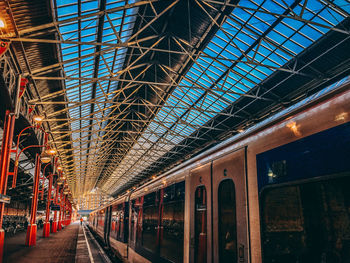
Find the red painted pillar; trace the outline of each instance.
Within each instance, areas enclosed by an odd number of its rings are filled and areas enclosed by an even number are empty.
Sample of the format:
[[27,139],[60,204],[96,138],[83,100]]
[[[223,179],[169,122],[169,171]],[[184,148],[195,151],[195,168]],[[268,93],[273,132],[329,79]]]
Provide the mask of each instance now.
[[63,195],[62,209],[61,222],[62,226],[65,226],[65,204],[66,200],[65,199],[65,195]]
[[60,198],[60,211],[58,225],[58,230],[62,230],[62,222],[64,207],[64,203],[65,199],[63,195],[63,189],[61,189]]
[[[7,110],[6,113],[3,131],[3,137],[1,150],[0,163],[0,193],[6,195],[8,177],[10,158],[11,146],[13,139],[13,134],[15,122],[15,118],[14,114]],[[3,220],[4,213],[5,203],[0,203],[0,263],[2,262],[3,254],[4,239],[5,233],[2,228]]]
[[63,219],[62,219],[64,223],[65,226],[68,225],[67,222],[67,208],[68,210],[67,201],[67,197],[65,194],[64,202],[64,206]]
[[69,203],[69,224],[71,224],[72,218],[72,206],[70,202]]
[[67,218],[66,216],[67,220],[67,223],[65,224],[69,225],[70,223],[71,212],[70,209],[70,203],[68,199],[68,195],[67,198]]
[[66,225],[69,225],[69,214],[70,216],[69,207],[68,195],[66,199],[67,200],[66,203]]
[[65,196],[65,202],[64,206],[63,221],[65,226],[68,225],[67,222],[67,213],[68,209],[67,202],[67,196]]
[[70,215],[69,222],[71,225],[72,221],[72,205],[70,202]]
[[[52,224],[52,228],[51,232],[54,233],[58,232],[57,231],[57,212],[55,209],[54,214],[54,216]],[[58,201],[59,186],[57,184],[56,186],[55,199],[54,204],[57,205]]]
[[69,225],[68,221],[69,209],[69,205],[68,196],[66,195],[65,210],[65,225]]
[[68,204],[67,195],[65,195],[64,198],[64,214],[63,212],[64,220],[64,224],[65,226],[69,225],[67,223],[67,216]]
[[53,176],[50,172],[49,177],[49,183],[48,192],[46,208],[46,216],[43,231],[43,237],[49,237],[50,231],[50,208],[51,196],[53,180]]
[[36,245],[36,236],[37,232],[36,217],[38,201],[39,189],[40,172],[41,168],[41,163],[39,154],[37,154],[36,157],[35,171],[34,178],[33,193],[31,209],[30,220],[30,224],[28,225],[25,244],[27,246],[32,246]]

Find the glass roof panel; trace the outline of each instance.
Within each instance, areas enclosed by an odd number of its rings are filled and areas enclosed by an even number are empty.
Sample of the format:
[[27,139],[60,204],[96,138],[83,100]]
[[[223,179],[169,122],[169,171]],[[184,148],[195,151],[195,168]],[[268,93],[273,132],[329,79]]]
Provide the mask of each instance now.
[[[83,0],[80,7],[75,0],[55,0],[58,21],[82,15],[92,14],[87,17],[58,25],[62,40],[76,42],[72,43],[66,42],[61,44],[60,49],[64,68],[66,94],[69,110],[75,162],[81,166],[77,169],[80,183],[89,177],[94,183],[101,172],[100,168],[90,169],[98,158],[104,158],[109,151],[124,158],[118,161],[118,165],[104,168],[110,172],[110,176],[104,184],[104,192],[113,193],[121,189],[122,183],[133,179],[157,164],[170,151],[187,139],[201,139],[198,134],[199,128],[216,129],[209,124],[214,117],[221,114],[227,114],[226,109],[234,102],[245,96],[254,96],[252,89],[258,86],[275,72],[281,70],[290,70],[283,67],[295,57],[309,47],[342,21],[350,10],[350,4],[345,1],[302,0],[297,4],[292,0],[241,0],[231,13],[226,15],[219,29],[202,50],[198,52],[184,75],[179,78],[164,102],[154,105],[154,101],[138,98],[140,104],[149,104],[156,114],[153,119],[145,120],[141,115],[130,121],[120,121],[131,118],[127,113],[121,112],[117,115],[109,114],[118,108],[116,101],[117,95],[124,96],[118,89],[120,72],[125,64],[126,53],[131,49],[115,46],[129,39],[134,29],[138,8],[134,7],[112,12],[107,12],[112,9],[137,2],[136,0],[106,0],[106,12],[101,20],[97,13],[100,9],[100,0]],[[116,149],[104,148],[100,145],[108,145],[108,140],[112,140],[123,138]],[[123,81],[130,91],[135,89],[135,83]],[[125,98],[123,106],[127,109],[134,101]],[[187,48],[184,39],[173,36]],[[209,5],[211,0],[199,0],[198,3],[205,3]],[[116,135],[110,135],[107,131],[114,130]],[[123,125],[135,128],[125,130]]]
[[[71,78],[78,78],[78,80],[66,80],[66,94],[68,101],[83,102],[97,98],[96,101],[105,102],[105,93],[110,100],[113,96],[112,92],[117,88],[117,82],[110,86],[110,81],[103,81],[96,83],[84,78],[92,78],[95,74],[99,77],[104,76],[108,76],[112,73],[119,71],[122,67],[126,49],[112,49],[104,45],[100,46],[96,45],[98,34],[99,17],[97,15],[87,17],[80,20],[78,18],[73,22],[58,25],[63,40],[86,42],[91,44],[61,44],[62,60],[65,61],[64,68],[66,77]],[[89,144],[91,149],[97,144],[92,140],[99,137],[94,130],[101,129],[101,120],[110,113],[110,109],[103,111],[103,108],[110,106],[110,104],[96,103],[94,107],[84,104],[82,105],[69,103],[69,115],[74,118],[71,122],[73,143],[75,162],[81,164],[79,176],[80,180],[84,178],[85,169],[87,166],[89,157],[79,155],[83,150],[84,154]],[[130,28],[133,28],[137,8],[129,8],[126,12],[120,11],[109,14],[110,22],[105,14],[102,29],[102,37],[100,42],[105,43],[118,43],[117,37],[114,34],[113,28],[120,33],[123,40],[127,40],[131,33]],[[57,20],[61,21],[70,17],[78,17],[80,11],[80,15],[92,14],[98,12],[100,8],[98,0],[88,1],[82,1],[81,6],[72,0],[56,0],[57,14]],[[108,0],[106,6],[106,11],[112,8],[125,5],[125,1],[112,1]],[[94,54],[100,48],[101,54],[98,58],[98,68],[96,68],[96,57]],[[96,85],[96,91],[93,93],[93,85]],[[102,126],[106,126],[107,122],[105,120]],[[136,1],[128,1],[130,5]],[[87,131],[91,126],[91,134]]]
[[[206,124],[209,120],[229,106],[233,102],[256,86],[298,54],[304,50],[330,30],[318,24],[332,27],[342,21],[345,16],[339,13],[326,3],[315,0],[309,0],[304,8],[303,1],[293,8],[288,7],[295,1],[284,1],[262,0],[256,1],[242,0],[225,21],[206,47],[200,54],[196,61],[179,83],[161,109],[154,121],[168,120],[166,125],[169,129],[156,130],[156,126],[150,125],[146,128],[147,133],[157,133],[161,136],[165,136],[169,141],[173,141],[172,148],[184,138],[191,135],[201,126]],[[129,180],[138,174],[132,171],[141,171],[146,169],[147,165],[139,169],[140,158],[136,161],[130,171],[126,173],[119,170],[123,165],[124,160],[112,175],[117,177],[126,176]],[[312,23],[290,17],[276,15],[288,14],[288,9],[295,13],[299,14],[303,8],[305,17]],[[106,190],[113,192],[121,188],[120,184],[112,184]],[[156,144],[146,146],[149,152]],[[170,110],[174,108],[172,116]]]

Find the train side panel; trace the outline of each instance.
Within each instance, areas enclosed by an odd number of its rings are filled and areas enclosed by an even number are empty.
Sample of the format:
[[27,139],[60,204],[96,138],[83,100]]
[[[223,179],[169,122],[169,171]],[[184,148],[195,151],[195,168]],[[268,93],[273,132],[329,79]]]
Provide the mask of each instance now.
[[[219,147],[207,154],[167,176],[167,178],[185,177],[185,196],[182,204],[178,206],[174,205],[176,199],[166,199],[177,194],[177,187],[171,188],[173,184],[163,179],[139,188],[132,196],[128,209],[128,223],[124,222],[124,227],[121,221],[120,206],[112,209],[111,234],[119,231],[117,226],[120,221],[119,228],[129,229],[127,238],[115,233],[116,238],[110,238],[111,246],[117,250],[129,262],[180,262],[178,258],[163,258],[169,253],[178,256],[176,252],[181,250],[176,244],[172,245],[173,251],[169,250],[166,244],[172,244],[176,235],[183,248],[183,262],[230,262],[231,258],[236,258],[238,262],[249,262],[258,263],[263,262],[262,247],[266,242],[263,236],[266,230],[262,224],[263,220],[261,211],[263,200],[260,194],[261,180],[260,176],[262,168],[258,166],[257,159],[262,154],[301,140],[336,127],[350,122],[350,90],[312,107],[305,108],[297,114],[286,119],[270,125],[239,140]],[[96,232],[101,236],[100,231],[104,229],[102,217],[106,213],[102,210],[95,212]],[[295,225],[294,232],[302,231],[299,220]],[[274,237],[282,234],[272,229],[268,234]],[[282,169],[283,163],[272,167],[271,178],[275,169]],[[344,248],[346,237],[339,237]],[[332,184],[337,190],[342,184]],[[287,240],[280,240],[280,248]],[[340,191],[330,191],[331,195]],[[274,196],[277,201],[282,196]],[[265,256],[265,262],[269,262],[266,258],[273,259]],[[176,215],[172,211],[179,211]],[[328,145],[330,150],[333,145]],[[343,204],[340,209],[345,209]],[[334,244],[338,244],[335,239]]]
[[127,245],[129,230],[129,202],[123,202],[119,203],[112,204],[111,219],[111,226],[109,236],[109,241],[112,248],[116,253],[118,253],[121,259],[125,260],[128,256]]
[[264,130],[256,135],[250,137],[247,143],[249,146],[247,150],[247,160],[249,199],[249,207],[251,242],[251,252],[252,262],[262,262],[261,237],[260,207],[259,203],[258,180],[258,172],[256,160],[257,154],[273,149],[279,146],[287,144],[311,135],[350,121],[350,92],[348,91],[310,109],[305,110],[292,118],[285,120],[274,126]]

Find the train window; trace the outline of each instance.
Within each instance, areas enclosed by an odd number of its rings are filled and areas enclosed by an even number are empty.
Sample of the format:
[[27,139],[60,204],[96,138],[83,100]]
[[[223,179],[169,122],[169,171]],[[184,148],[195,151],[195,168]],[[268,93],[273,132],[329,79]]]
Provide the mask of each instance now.
[[206,262],[207,261],[206,257],[207,251],[206,252],[207,242],[207,203],[206,190],[205,186],[200,186],[196,188],[195,197],[195,262],[198,263]]
[[99,211],[98,214],[98,220],[97,229],[101,231],[103,234],[104,230],[104,224],[105,214],[105,210],[103,209]]
[[218,212],[219,244],[219,258],[221,263],[228,262],[232,263],[237,262],[237,246],[236,223],[236,211],[235,188],[234,183],[230,178],[221,182],[218,189]]
[[157,199],[158,192],[154,192],[149,194],[144,197],[143,212],[142,236],[142,246],[147,249],[155,253],[157,252],[158,244],[157,240],[158,228],[159,212],[158,197]]
[[110,237],[120,241],[125,242],[124,239],[123,235],[124,233],[124,204],[120,204],[118,205],[114,205],[112,209],[112,216],[111,221],[112,219],[111,226],[111,230]]
[[184,203],[185,183],[181,181],[180,183],[172,185],[164,189],[163,198],[163,207],[162,222],[163,232],[162,239],[160,247],[160,256],[172,262],[183,262],[183,256],[184,224]]
[[315,182],[311,182],[298,185],[267,189],[263,192],[261,200],[262,208],[262,236],[263,254],[264,262],[348,262],[350,255],[350,193],[347,188],[350,184],[350,177],[348,176],[335,179]]

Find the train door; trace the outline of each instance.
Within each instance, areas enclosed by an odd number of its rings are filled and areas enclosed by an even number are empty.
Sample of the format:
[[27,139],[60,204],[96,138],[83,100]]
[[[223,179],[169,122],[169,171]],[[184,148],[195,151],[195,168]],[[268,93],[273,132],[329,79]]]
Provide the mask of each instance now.
[[208,262],[212,262],[212,239],[211,220],[212,216],[211,197],[211,163],[201,166],[191,171],[189,180],[190,186],[189,185],[190,191],[189,190],[190,198],[190,209],[191,213],[190,218],[190,262],[201,263]]
[[213,261],[223,263],[235,263],[248,262],[248,239],[247,216],[246,184],[245,161],[245,149],[241,149],[213,161],[212,166],[212,176],[213,220]]
[[129,232],[130,233],[129,238],[129,245],[135,250],[137,246],[140,246],[141,242],[142,225],[143,209],[142,210],[143,202],[144,197],[138,197],[130,202],[130,208],[129,213],[130,217]]
[[110,241],[109,241],[111,225],[111,220],[112,206],[110,206],[106,208],[105,218],[104,227],[104,239],[105,243],[109,248],[110,246]]

